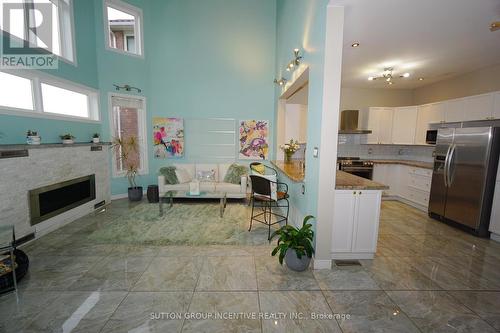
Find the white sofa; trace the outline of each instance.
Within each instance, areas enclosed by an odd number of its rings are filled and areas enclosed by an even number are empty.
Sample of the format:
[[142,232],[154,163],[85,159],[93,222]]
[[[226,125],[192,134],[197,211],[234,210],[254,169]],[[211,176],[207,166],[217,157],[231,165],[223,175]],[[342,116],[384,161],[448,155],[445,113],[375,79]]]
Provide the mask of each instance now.
[[[241,184],[226,183],[224,180],[226,174],[231,164],[170,164],[178,168],[182,168],[187,171],[193,180],[195,179],[199,171],[214,171],[215,175],[215,182],[200,182],[200,192],[227,192],[227,198],[246,198],[247,194],[247,176],[241,176]],[[163,197],[167,191],[183,191],[187,193],[189,190],[189,182],[178,184],[166,184],[164,176],[160,175],[158,178],[159,195]]]

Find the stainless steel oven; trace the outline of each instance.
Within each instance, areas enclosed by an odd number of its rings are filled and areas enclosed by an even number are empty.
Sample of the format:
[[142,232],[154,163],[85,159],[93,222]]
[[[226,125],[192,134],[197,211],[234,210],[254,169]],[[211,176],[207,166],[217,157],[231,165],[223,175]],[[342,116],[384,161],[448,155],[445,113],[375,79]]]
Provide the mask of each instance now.
[[339,166],[339,170],[364,178],[372,180],[373,178],[373,161],[362,160],[358,157],[339,157],[338,160]]

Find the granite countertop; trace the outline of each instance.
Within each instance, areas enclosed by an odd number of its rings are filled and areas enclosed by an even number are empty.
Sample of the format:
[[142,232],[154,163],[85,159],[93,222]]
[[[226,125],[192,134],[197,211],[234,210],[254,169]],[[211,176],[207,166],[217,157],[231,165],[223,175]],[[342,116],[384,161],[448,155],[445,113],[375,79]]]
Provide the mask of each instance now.
[[275,160],[270,162],[287,176],[290,179],[295,182],[303,182],[305,177],[305,171],[303,167],[303,162],[298,160],[293,160],[290,162],[285,163],[284,161],[278,161]]
[[382,190],[389,189],[389,187],[380,183],[375,182],[371,180],[360,177],[343,171],[337,170],[336,177],[336,184],[335,189],[338,190]]
[[431,162],[414,161],[410,160],[378,160],[374,159],[376,160],[371,160],[376,164],[398,164],[416,167],[428,169],[433,169],[433,163]]
[[33,149],[56,148],[74,147],[91,146],[98,146],[111,145],[111,143],[109,142],[91,143],[93,142],[76,142],[72,144],[52,143],[43,143],[39,145],[17,144],[0,144],[0,150],[20,150]]

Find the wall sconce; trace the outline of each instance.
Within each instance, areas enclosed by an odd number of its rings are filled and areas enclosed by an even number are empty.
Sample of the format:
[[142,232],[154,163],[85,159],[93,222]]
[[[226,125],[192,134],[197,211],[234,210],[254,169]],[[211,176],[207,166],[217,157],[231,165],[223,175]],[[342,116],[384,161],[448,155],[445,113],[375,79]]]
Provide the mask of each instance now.
[[133,90],[138,91],[136,92],[140,93],[143,91],[139,88],[133,87],[129,85],[125,85],[121,86],[114,84],[113,85],[117,91],[122,90],[128,91],[129,92]]
[[297,48],[293,50],[294,58],[289,63],[286,68],[286,71],[290,71],[294,70],[298,65],[299,67],[302,58],[303,58],[300,54],[300,50]]
[[277,85],[282,86],[288,81],[284,78],[280,78],[282,79],[277,80],[279,79],[274,79],[274,83],[279,84]]

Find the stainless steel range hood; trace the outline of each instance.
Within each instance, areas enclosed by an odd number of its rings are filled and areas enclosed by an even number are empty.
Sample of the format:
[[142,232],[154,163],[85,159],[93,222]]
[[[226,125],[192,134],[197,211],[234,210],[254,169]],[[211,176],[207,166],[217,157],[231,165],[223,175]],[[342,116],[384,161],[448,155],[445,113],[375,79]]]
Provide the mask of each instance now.
[[341,122],[340,127],[339,134],[371,134],[373,131],[366,129],[359,129],[358,125],[359,117],[359,110],[343,110],[341,113]]

